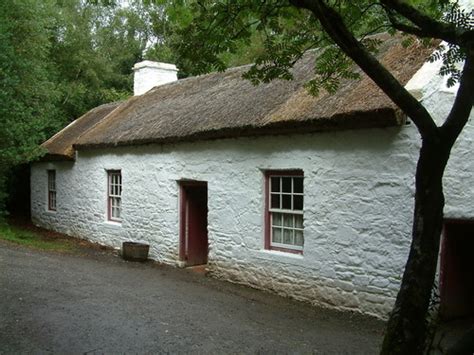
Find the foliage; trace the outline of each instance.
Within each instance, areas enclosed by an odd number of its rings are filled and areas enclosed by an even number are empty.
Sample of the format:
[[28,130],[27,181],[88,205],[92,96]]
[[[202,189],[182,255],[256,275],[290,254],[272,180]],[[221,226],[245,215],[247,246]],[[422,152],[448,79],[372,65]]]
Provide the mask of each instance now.
[[[316,78],[308,83],[308,88],[312,94],[318,94],[321,88],[333,93],[337,89],[342,79],[352,79],[357,77],[352,68],[352,61],[336,46],[327,46],[334,43],[309,12],[302,11],[292,6],[291,1],[279,0],[262,1],[242,0],[237,1],[217,0],[188,1],[173,1],[173,9],[180,8],[181,13],[187,10],[186,21],[179,26],[174,27],[174,37],[179,39],[179,44],[174,41],[169,41],[169,46],[175,50],[180,62],[193,62],[192,68],[187,70],[192,74],[201,74],[213,71],[221,71],[230,66],[251,63],[255,63],[245,76],[255,84],[277,79],[292,79],[290,69],[307,49],[327,47],[315,63]],[[378,44],[372,41],[369,35],[385,31],[395,33],[393,22],[407,24],[406,20],[379,1],[369,0],[360,1],[326,1],[336,8],[353,34],[363,40],[369,51],[376,52]],[[460,9],[456,2],[429,0],[412,0],[407,2],[416,6],[434,19],[440,19],[464,28],[472,28],[472,14]],[[442,74],[451,76],[447,84],[453,85],[459,78],[459,69],[456,63],[460,63],[466,55],[459,46],[448,44],[448,52],[442,46],[432,60],[443,58]],[[406,45],[413,41],[412,37],[407,37]]]
[[55,36],[52,41],[51,59],[57,68],[57,82],[61,92],[60,106],[69,121],[75,119],[88,110],[103,103],[124,99],[131,94],[132,82],[132,68],[134,64],[142,59],[142,54],[146,46],[151,34],[147,20],[142,14],[142,9],[138,4],[125,8],[114,5],[103,5],[88,3],[78,0],[65,1],[60,7],[56,6],[56,12]]
[[[448,76],[447,85],[449,87],[453,87],[460,79],[462,73],[457,64],[463,61],[466,56],[465,48],[459,46],[451,43],[444,44],[441,44],[437,50],[433,53],[429,59],[432,63],[439,60],[443,61],[440,69],[440,73],[445,76]],[[460,8],[456,2],[447,12],[440,16],[448,23],[455,24],[458,28],[474,29],[474,19],[472,10],[470,13],[464,9]]]
[[49,1],[39,2],[34,0],[12,1],[6,1],[0,2],[0,125],[2,129],[0,133],[0,213],[3,209],[5,175],[12,165],[28,161],[37,157],[40,153],[37,142],[46,138],[46,133],[58,128],[61,122],[57,107],[59,93],[54,83],[52,72],[52,64],[48,59],[52,32],[50,18],[53,11],[53,3]]
[[0,133],[0,218],[5,213],[4,204],[7,192],[5,184],[12,167],[35,159],[43,154],[38,145],[65,125],[90,109],[101,104],[124,99],[132,94],[132,66],[141,59],[155,37],[152,26],[152,18],[156,17],[157,5],[144,5],[139,1],[131,2],[126,8],[115,2],[97,3],[80,0],[5,0],[0,2],[0,125],[2,129]]

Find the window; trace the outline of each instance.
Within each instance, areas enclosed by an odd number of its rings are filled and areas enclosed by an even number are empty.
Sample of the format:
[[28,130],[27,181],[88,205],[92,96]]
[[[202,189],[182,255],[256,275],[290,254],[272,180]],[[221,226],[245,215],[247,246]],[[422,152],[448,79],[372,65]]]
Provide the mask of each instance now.
[[121,171],[114,170],[112,171],[108,171],[108,220],[112,221],[121,222],[121,204],[122,182]]
[[265,248],[296,253],[302,253],[304,242],[303,213],[303,172],[299,170],[294,170],[290,171],[272,171],[266,173],[266,223]]
[[49,170],[47,171],[48,175],[48,210],[52,211],[56,211],[56,171],[54,170]]

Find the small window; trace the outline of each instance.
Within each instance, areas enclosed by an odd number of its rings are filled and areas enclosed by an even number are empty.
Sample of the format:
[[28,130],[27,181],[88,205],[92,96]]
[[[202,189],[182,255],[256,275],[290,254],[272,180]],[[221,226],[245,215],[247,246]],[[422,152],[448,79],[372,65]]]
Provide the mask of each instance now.
[[304,242],[303,213],[303,201],[304,197],[303,188],[303,171],[295,170],[297,171],[274,171],[266,173],[266,228],[265,245],[267,249],[271,249],[298,253],[302,253]]
[[115,171],[108,171],[108,220],[112,221],[121,222],[121,204],[122,182],[121,171],[113,170]]
[[56,171],[54,170],[48,170],[48,210],[52,211],[56,211]]

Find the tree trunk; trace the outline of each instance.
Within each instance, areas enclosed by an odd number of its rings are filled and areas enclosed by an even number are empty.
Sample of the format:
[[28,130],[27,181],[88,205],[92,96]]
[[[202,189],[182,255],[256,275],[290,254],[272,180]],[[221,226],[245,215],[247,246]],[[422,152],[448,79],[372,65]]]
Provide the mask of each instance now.
[[440,237],[443,221],[444,196],[442,186],[442,178],[449,156],[450,148],[438,143],[428,143],[424,141],[421,149],[416,172],[416,182],[415,205],[411,247],[400,290],[397,296],[395,306],[390,316],[382,348],[381,354],[422,354],[425,345],[427,325],[425,317],[427,313],[436,272],[440,243]]

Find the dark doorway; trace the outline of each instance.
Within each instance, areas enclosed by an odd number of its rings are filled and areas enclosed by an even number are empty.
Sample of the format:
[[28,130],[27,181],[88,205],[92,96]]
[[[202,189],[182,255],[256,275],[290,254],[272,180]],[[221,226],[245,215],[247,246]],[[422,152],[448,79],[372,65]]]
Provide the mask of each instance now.
[[444,228],[441,251],[440,270],[440,312],[443,318],[448,319],[466,317],[474,315],[474,260],[473,256],[474,248],[474,222],[458,221],[446,221]]
[[208,249],[207,212],[208,212],[207,201],[207,183],[194,181],[180,181],[180,259],[185,262],[186,266],[202,265],[207,263]]
[[30,221],[30,214],[31,210],[30,199],[30,164],[24,164],[15,167],[8,171],[7,180],[7,186],[8,197],[6,206],[11,218],[21,221]]

